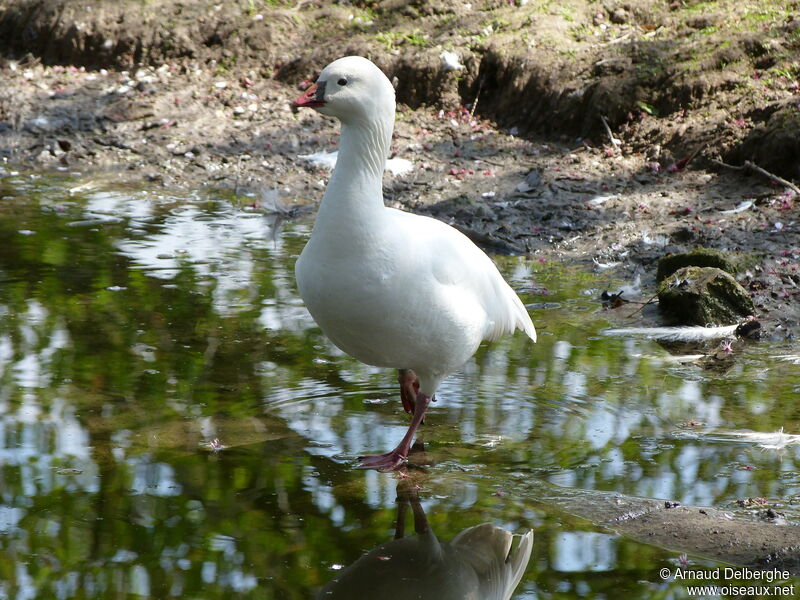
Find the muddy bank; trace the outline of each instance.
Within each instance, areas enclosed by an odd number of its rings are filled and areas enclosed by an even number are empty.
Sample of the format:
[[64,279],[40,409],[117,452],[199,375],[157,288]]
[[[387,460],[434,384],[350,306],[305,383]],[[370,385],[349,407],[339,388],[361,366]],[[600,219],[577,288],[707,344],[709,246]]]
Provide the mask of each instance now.
[[800,43],[798,21],[788,6],[742,9],[731,3],[671,9],[656,2],[638,5],[574,3],[571,9],[550,9],[535,2],[521,6],[487,2],[468,10],[453,1],[418,3],[394,0],[357,7],[323,3],[206,2],[76,2],[68,0],[0,0],[0,158],[22,168],[44,168],[172,187],[218,186],[257,197],[265,190],[277,190],[284,204],[315,204],[329,171],[298,156],[336,149],[336,124],[309,111],[291,112],[289,102],[329,59],[352,52],[369,56],[396,80],[399,107],[393,154],[414,164],[410,172],[386,180],[387,202],[451,222],[481,245],[500,251],[578,262],[639,286],[643,298],[655,293],[655,262],[660,256],[701,246],[753,256],[752,267],[738,275],[773,338],[792,336],[800,320],[800,241],[796,217],[797,193],[772,178],[719,167],[713,157],[737,163],[752,159],[775,175],[797,177],[798,145],[797,69],[791,58]]
[[[398,87],[398,100],[413,107],[479,105],[481,115],[525,134],[578,136],[595,145],[609,141],[600,117],[604,117],[629,151],[645,151],[665,168],[702,146],[708,154],[738,163],[748,158],[787,178],[800,176],[800,112],[797,108],[798,72],[794,57],[800,49],[800,22],[790,3],[776,8],[771,2],[744,9],[733,3],[682,7],[653,2],[630,5],[612,2],[601,6],[580,2],[559,10],[536,2],[519,6],[487,1],[469,8],[449,0],[420,3],[407,0],[387,0],[355,6],[313,2],[292,3],[177,1],[155,3],[54,0],[5,0],[0,6],[0,50],[12,60],[30,56],[50,65],[71,65],[93,69],[128,69],[194,60],[230,73],[253,68],[262,76],[293,84],[313,74],[332,59],[347,53],[365,54],[405,84]],[[441,51],[453,51],[458,56],[451,70],[442,69]]]
[[[800,525],[786,521],[783,510],[791,510],[791,502],[769,501],[764,498],[744,498],[720,507],[682,505],[673,501],[625,495],[617,492],[580,489],[553,484],[525,471],[524,465],[522,471],[510,473],[502,488],[496,494],[498,503],[517,506],[522,511],[541,503],[551,512],[554,507],[565,515],[587,521],[594,527],[641,542],[691,556],[758,570],[785,571],[794,576],[800,575]],[[398,492],[410,482],[422,497],[439,492],[446,487],[442,479],[458,478],[458,474],[437,472],[435,477],[430,477],[424,467],[420,468],[412,451],[410,466],[398,481]]]
[[785,570],[795,575],[800,574],[800,527],[786,523],[775,509],[765,504],[754,503],[755,508],[723,510],[709,507],[685,506],[672,502],[627,496],[609,492],[578,490],[557,486],[540,481],[530,481],[520,486],[530,498],[561,507],[565,512],[583,518],[617,533],[645,543],[723,562],[758,569]]

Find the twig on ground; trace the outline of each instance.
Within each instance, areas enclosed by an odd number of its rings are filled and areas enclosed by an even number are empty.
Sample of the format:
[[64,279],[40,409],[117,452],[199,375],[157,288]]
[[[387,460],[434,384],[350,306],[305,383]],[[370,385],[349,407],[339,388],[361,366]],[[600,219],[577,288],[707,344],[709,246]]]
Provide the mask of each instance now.
[[645,302],[640,302],[641,306],[635,311],[633,313],[629,314],[627,318],[631,318],[635,315],[642,311],[646,306],[650,304],[658,297],[658,293],[656,293]]
[[719,136],[708,142],[702,142],[695,147],[692,152],[691,152],[675,163],[669,166],[667,170],[670,172],[675,172],[683,170],[698,154],[708,146],[716,143],[719,138]]
[[484,78],[481,79],[478,85],[478,89],[476,95],[476,97],[472,105],[470,112],[470,119],[473,119],[480,95],[481,90],[484,82]]
[[603,124],[611,143],[616,147],[618,147],[621,145],[621,141],[619,139],[615,138],[611,129],[605,116],[601,115],[600,114],[600,118]]
[[234,196],[238,197],[239,193],[239,188],[241,173],[241,167],[243,156],[239,155],[237,162],[234,186]]
[[634,31],[630,31],[625,34],[617,38],[616,38],[604,43],[598,45],[601,47],[610,46],[624,41],[632,35]]
[[643,38],[650,38],[654,37],[663,30],[665,29],[664,26],[657,26],[659,27],[654,30],[650,31],[642,35]]
[[740,171],[752,171],[761,175],[794,191],[800,197],[800,187],[781,177],[771,173],[760,167],[751,161],[747,160],[740,166],[732,165],[728,164],[716,159],[711,159],[711,162],[717,165],[731,170]]

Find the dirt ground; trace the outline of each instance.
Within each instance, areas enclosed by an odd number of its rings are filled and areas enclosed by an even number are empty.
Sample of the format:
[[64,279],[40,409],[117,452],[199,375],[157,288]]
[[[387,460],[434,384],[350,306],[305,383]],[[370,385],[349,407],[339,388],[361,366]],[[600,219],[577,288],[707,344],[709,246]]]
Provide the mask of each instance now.
[[[385,178],[387,203],[449,221],[486,248],[587,265],[632,284],[640,278],[643,298],[652,295],[657,258],[700,245],[752,256],[751,267],[738,276],[752,294],[765,329],[778,339],[795,334],[800,318],[798,194],[774,178],[720,167],[714,159],[737,167],[750,160],[777,177],[800,180],[800,1],[600,2],[577,0],[561,6],[549,1],[475,2],[390,0],[357,3],[178,0],[146,1],[0,0],[0,155],[8,169],[52,169],[174,188],[222,187],[240,194],[276,189],[285,206],[312,205],[320,199],[329,172],[297,156],[336,149],[337,124],[310,111],[293,112],[289,103],[330,60],[349,54],[367,55],[395,80],[399,106],[393,153],[414,163],[410,173]],[[453,52],[448,69],[441,54]]]
[[796,336],[800,319],[800,237],[797,192],[777,179],[718,166],[714,159],[736,166],[752,161],[774,176],[800,181],[800,1],[633,2],[573,0],[568,4],[539,0],[525,2],[388,0],[358,3],[178,0],[0,0],[0,173],[27,169],[75,172],[80,180],[96,178],[155,187],[194,189],[209,186],[260,199],[277,190],[281,203],[290,209],[317,203],[330,173],[298,156],[336,149],[337,124],[311,111],[293,112],[289,104],[329,61],[351,53],[369,57],[395,79],[399,106],[393,154],[414,164],[409,173],[384,179],[388,204],[445,219],[491,250],[583,265],[630,284],[639,281],[642,299],[654,294],[656,262],[662,256],[703,245],[750,258],[738,280],[752,293],[760,319],[773,340]]

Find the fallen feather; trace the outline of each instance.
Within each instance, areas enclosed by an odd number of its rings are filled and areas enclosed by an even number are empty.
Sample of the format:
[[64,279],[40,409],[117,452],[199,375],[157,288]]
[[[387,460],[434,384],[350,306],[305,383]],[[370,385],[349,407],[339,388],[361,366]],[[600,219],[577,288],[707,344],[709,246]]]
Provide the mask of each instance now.
[[800,365],[800,355],[780,355],[773,358],[797,365]]
[[601,334],[609,336],[641,336],[655,340],[674,342],[695,342],[722,339],[734,335],[739,324],[727,326],[717,327],[689,326],[669,327],[653,327],[615,328],[603,330]]
[[[319,151],[312,154],[306,154],[298,155],[298,158],[305,160],[316,166],[331,170],[335,167],[338,156],[338,151],[327,152],[325,151]],[[413,169],[413,162],[403,158],[396,157],[386,160],[385,170],[390,172],[394,176],[404,175]]]
[[687,354],[685,355],[670,355],[659,357],[661,361],[668,364],[671,363],[685,364],[697,362],[701,360],[707,356],[703,354]]
[[641,295],[641,274],[637,273],[634,279],[630,284],[626,284],[622,285],[619,289],[619,294],[626,296],[629,298],[633,298],[637,297]]
[[413,163],[407,159],[396,157],[386,161],[386,170],[390,172],[394,176],[398,176],[403,175],[409,172],[413,169]]
[[782,426],[779,430],[773,433],[764,433],[754,432],[742,435],[745,440],[757,442],[758,447],[768,450],[776,450],[780,451],[785,449],[788,445],[800,445],[800,435],[788,434],[784,433]]
[[655,245],[661,247],[666,246],[669,240],[665,235],[658,235],[651,237],[648,231],[642,234],[641,240],[644,244],[649,245]]
[[292,211],[280,201],[278,189],[261,188],[259,195],[261,197],[259,198],[261,207],[265,212],[286,215],[290,214]]
[[465,69],[464,65],[460,63],[459,57],[457,53],[450,51],[443,51],[440,55],[442,62],[443,69],[446,71],[461,70]]
[[706,354],[663,355],[641,354],[636,353],[628,355],[631,357],[629,358],[645,359],[656,364],[685,364],[698,362],[707,356]]
[[727,210],[719,211],[723,214],[735,214],[746,211],[753,206],[754,202],[753,200],[745,200],[737,205],[735,208]]
[[335,167],[338,155],[338,151],[328,152],[322,150],[314,153],[298,155],[298,158],[305,160],[316,166],[331,170]]
[[616,199],[619,196],[615,194],[613,195],[597,196],[587,201],[587,204],[591,206],[599,206],[605,203],[610,200]]
[[621,261],[612,262],[604,263],[599,262],[597,258],[593,258],[593,262],[597,267],[597,268],[601,270],[605,270],[613,268],[621,264]]
[[772,450],[781,451],[792,445],[800,445],[800,435],[785,433],[782,426],[778,431],[773,432],[741,431],[697,432],[681,432],[674,434],[678,437],[698,439],[700,438],[722,442],[740,441],[754,443],[759,447],[766,450]]

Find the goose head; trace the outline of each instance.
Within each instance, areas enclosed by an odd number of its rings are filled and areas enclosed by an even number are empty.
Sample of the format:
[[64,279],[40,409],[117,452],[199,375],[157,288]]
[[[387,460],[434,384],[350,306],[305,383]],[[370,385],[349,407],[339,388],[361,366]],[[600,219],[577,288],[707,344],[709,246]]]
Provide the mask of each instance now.
[[392,84],[380,69],[367,59],[359,56],[348,56],[330,63],[321,73],[316,82],[294,101],[295,107],[310,107],[323,114],[337,118],[343,123],[355,125],[362,122],[394,120],[395,94]]

